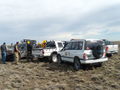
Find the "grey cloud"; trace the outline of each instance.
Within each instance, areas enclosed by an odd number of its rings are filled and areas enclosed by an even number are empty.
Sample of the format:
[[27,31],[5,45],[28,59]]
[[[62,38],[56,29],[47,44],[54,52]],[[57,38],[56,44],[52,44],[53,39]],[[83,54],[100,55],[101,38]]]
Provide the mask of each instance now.
[[[22,39],[23,38],[30,38],[42,40],[44,39],[48,39],[51,37],[62,35],[65,33],[66,33],[70,34],[71,36],[80,35],[86,38],[89,37],[93,37],[90,35],[96,35],[100,37],[101,36],[102,33],[106,34],[108,35],[109,33],[110,27],[114,27],[113,28],[120,25],[120,13],[119,8],[120,10],[120,5],[114,5],[116,6],[111,6],[96,10],[91,11],[85,14],[86,13],[79,13],[79,12],[72,15],[72,11],[66,15],[66,13],[62,12],[62,11],[56,14],[50,14],[50,16],[42,18],[38,15],[37,18],[30,16],[28,20],[28,17],[27,19],[23,17],[20,21],[20,19],[18,20],[13,17],[15,19],[8,21],[0,21],[0,30],[2,35],[0,37],[3,38],[8,41],[11,40],[13,41]],[[70,9],[68,10],[72,10],[74,9]],[[106,33],[104,33],[104,32],[108,32]],[[63,35],[65,36],[67,34]],[[9,39],[9,40],[6,39],[10,38]],[[52,13],[54,12],[53,10]],[[47,13],[48,14],[51,12]],[[77,14],[79,15],[74,15]],[[98,35],[99,33],[100,35]],[[1,40],[2,42],[2,39]]]
[[78,19],[77,21],[70,24],[66,27],[65,26],[65,30],[71,31],[75,31],[84,32],[88,30],[89,31],[88,29],[93,28],[94,28],[94,25],[96,28],[98,24],[98,27],[102,26],[104,26],[100,28],[103,28],[104,30],[104,28],[112,26],[120,25],[120,18],[119,20],[120,16],[120,12],[119,8],[120,10],[120,5],[115,5],[117,6],[108,7],[102,10],[90,13],[88,14],[90,15],[85,15],[82,19]]

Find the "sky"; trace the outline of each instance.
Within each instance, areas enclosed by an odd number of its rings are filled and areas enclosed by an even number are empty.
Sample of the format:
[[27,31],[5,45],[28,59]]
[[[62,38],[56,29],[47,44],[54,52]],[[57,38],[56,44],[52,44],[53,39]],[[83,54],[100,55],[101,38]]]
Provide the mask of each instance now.
[[0,0],[0,44],[4,42],[9,43],[14,43],[23,39],[33,39],[38,41],[47,40],[69,40],[74,38],[78,39],[87,39],[91,38],[100,39],[116,40],[120,40],[120,0]]

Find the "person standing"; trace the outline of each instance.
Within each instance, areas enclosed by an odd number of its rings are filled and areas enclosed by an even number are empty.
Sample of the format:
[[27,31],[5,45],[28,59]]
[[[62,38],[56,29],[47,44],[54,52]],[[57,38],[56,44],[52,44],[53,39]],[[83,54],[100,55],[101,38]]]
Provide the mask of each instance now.
[[7,50],[7,48],[6,43],[3,43],[3,45],[1,45],[1,50],[2,62],[4,64],[6,64]]
[[33,60],[32,59],[32,50],[33,46],[32,48],[32,43],[29,41],[27,41],[27,61]]
[[19,60],[19,56],[20,52],[18,46],[19,42],[17,42],[14,47],[14,59],[16,64],[18,64]]

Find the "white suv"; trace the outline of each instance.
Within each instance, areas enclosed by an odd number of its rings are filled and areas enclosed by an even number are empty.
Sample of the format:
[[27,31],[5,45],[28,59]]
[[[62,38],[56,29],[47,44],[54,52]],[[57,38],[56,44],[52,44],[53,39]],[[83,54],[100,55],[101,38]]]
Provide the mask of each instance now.
[[102,40],[92,39],[84,39],[80,40],[71,40],[59,53],[57,58],[59,65],[62,61],[66,61],[69,62],[74,63],[74,66],[75,70],[79,70],[82,66],[82,64],[91,64],[98,63],[102,64],[100,63],[104,62],[108,60],[108,58],[106,58],[106,54],[104,44],[103,46],[103,42]]

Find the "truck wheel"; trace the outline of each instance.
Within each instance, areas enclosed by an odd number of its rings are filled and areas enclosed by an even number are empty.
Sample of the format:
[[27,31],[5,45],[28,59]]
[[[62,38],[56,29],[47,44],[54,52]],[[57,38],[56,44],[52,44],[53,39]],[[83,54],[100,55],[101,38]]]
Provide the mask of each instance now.
[[102,63],[103,65],[102,61],[101,63],[98,63],[94,66],[97,67],[102,67]]
[[52,54],[52,62],[54,63],[58,62],[57,54]]
[[57,55],[57,58],[58,62],[56,62],[60,65],[62,62],[61,56],[59,55]]
[[79,59],[77,58],[75,58],[74,63],[74,69],[77,71],[82,68],[82,66]]
[[112,54],[106,54],[106,56],[110,58],[111,56],[112,58]]
[[98,67],[102,67],[103,63],[101,62],[102,63],[98,63]]

